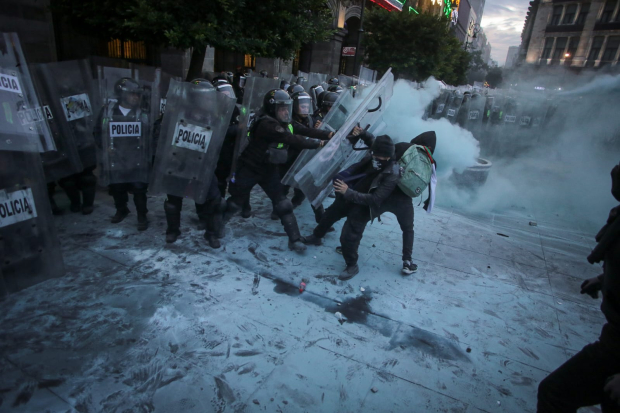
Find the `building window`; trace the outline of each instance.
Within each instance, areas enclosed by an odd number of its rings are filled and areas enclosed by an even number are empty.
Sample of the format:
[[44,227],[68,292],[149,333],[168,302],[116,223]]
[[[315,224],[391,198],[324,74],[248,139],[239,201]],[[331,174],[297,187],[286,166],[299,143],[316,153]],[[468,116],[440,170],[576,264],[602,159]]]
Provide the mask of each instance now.
[[593,39],[593,40],[589,55],[586,64],[586,66],[590,66],[590,67],[594,66],[595,62],[598,58],[604,40],[604,36],[598,36]]
[[560,24],[560,21],[563,10],[563,6],[554,6],[553,11],[552,18],[550,24],[552,26],[556,26]]
[[582,3],[577,19],[576,24],[581,25],[585,24],[585,22],[588,12],[589,14],[590,3],[584,3],[583,5]]
[[254,69],[255,67],[255,58],[253,55],[245,54],[244,57],[244,67],[247,68]]
[[620,45],[620,36],[612,36],[608,37],[606,46],[601,58],[600,66],[601,65],[611,64],[615,59],[618,49]]
[[601,23],[607,23],[611,21],[612,17],[614,11],[616,6],[617,0],[607,0],[604,7],[600,20]]
[[560,62],[558,61],[564,57],[564,50],[566,46],[568,38],[564,37],[556,38],[556,42],[554,51],[552,57],[552,63],[556,64]]
[[571,4],[566,7],[566,10],[563,17],[562,22],[563,25],[568,25],[573,24],[573,23],[577,9],[577,4]]
[[564,59],[565,57],[565,65],[569,65],[571,64],[577,50],[580,38],[578,37],[571,37],[569,40],[568,47],[565,54]]
[[119,40],[121,39],[115,39],[108,42],[107,45],[108,57],[115,58],[127,59],[136,60],[146,60],[146,48],[144,42],[124,41]]
[[547,37],[545,40],[544,48],[541,57],[541,59],[547,59],[550,57],[553,46],[554,40],[555,39],[551,37]]

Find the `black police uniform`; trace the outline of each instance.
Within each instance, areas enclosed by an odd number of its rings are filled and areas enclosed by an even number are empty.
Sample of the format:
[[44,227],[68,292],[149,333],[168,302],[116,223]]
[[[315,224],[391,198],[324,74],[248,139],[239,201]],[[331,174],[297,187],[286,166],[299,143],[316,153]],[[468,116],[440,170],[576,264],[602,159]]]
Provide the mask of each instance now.
[[300,124],[293,134],[293,126],[289,124],[284,124],[269,115],[263,114],[256,122],[252,129],[250,142],[239,158],[234,180],[229,187],[230,196],[227,201],[227,215],[231,216],[241,209],[243,203],[248,198],[253,187],[258,184],[271,200],[274,206],[274,212],[279,216],[291,243],[301,240],[296,219],[293,213],[293,204],[283,195],[280,169],[287,159],[283,159],[280,164],[274,162],[270,158],[270,152],[292,148],[303,149],[317,149],[320,145],[320,139],[328,139],[330,132],[308,128]]

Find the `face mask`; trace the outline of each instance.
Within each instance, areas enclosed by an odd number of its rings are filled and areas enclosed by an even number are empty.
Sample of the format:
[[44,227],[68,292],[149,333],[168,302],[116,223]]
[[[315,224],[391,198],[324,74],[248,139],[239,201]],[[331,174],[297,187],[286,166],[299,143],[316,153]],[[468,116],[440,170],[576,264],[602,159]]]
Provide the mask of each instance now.
[[390,160],[381,160],[373,157],[372,162],[373,169],[377,170],[381,170],[385,168],[387,165],[389,161]]

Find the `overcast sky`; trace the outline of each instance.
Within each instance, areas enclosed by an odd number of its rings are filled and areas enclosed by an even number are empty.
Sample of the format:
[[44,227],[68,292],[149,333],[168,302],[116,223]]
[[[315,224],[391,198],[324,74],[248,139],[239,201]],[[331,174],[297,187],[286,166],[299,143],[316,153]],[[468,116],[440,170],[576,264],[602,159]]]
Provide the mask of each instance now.
[[497,61],[500,66],[504,66],[509,46],[519,46],[521,42],[521,34],[530,0],[487,0],[484,9],[481,25],[492,47],[491,58]]

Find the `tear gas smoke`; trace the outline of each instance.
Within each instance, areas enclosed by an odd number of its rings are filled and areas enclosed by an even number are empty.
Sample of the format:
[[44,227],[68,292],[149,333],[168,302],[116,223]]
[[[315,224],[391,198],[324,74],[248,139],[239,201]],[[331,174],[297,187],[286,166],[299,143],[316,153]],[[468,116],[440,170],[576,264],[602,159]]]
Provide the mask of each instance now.
[[[568,92],[562,92],[549,97],[557,108],[552,119],[545,128],[529,129],[525,137],[510,137],[504,128],[487,129],[486,133],[494,134],[505,146],[501,155],[484,156],[493,163],[487,182],[475,192],[459,188],[450,179],[451,175],[475,164],[480,152],[487,153],[472,133],[444,119],[422,119],[425,108],[440,94],[435,80],[429,79],[423,89],[418,90],[405,81],[396,81],[393,97],[384,118],[388,126],[386,133],[397,142],[409,141],[423,131],[434,130],[437,136],[436,158],[438,165],[437,205],[473,212],[489,212],[504,213],[516,211],[524,215],[531,214],[541,221],[558,218],[575,223],[575,229],[592,233],[605,223],[609,210],[616,204],[610,192],[611,185],[610,171],[620,160],[620,124],[618,91],[620,87],[620,76],[602,76]],[[524,148],[523,139],[529,141]]]

